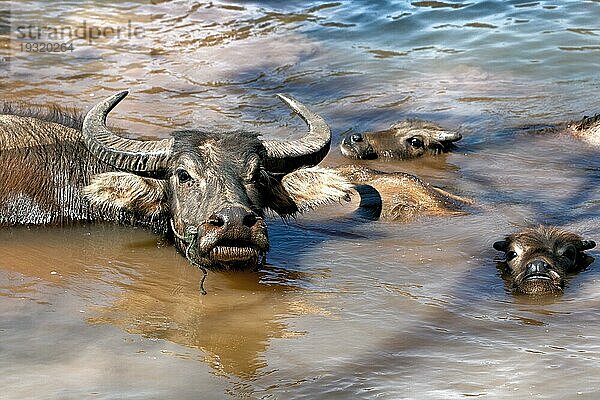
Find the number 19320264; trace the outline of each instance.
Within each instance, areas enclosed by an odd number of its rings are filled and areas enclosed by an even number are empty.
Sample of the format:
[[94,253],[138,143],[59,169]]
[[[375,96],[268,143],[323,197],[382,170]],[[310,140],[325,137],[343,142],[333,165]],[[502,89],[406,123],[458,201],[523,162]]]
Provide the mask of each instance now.
[[50,53],[65,52],[72,52],[74,48],[72,43],[45,42],[34,42],[30,43],[21,43],[20,48],[22,52]]

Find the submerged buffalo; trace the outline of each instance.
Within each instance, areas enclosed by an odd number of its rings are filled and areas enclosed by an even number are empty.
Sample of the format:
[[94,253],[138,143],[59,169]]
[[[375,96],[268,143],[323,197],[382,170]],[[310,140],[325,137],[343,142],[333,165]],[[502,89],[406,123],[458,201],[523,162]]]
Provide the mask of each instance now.
[[547,124],[528,126],[524,126],[517,128],[529,133],[544,134],[567,134],[596,146],[600,146],[600,114],[596,114],[592,116],[585,116],[581,119],[577,120],[546,125]]
[[402,172],[384,172],[361,166],[348,165],[335,168],[338,172],[354,185],[354,189],[360,194],[360,214],[368,218],[400,222],[408,222],[418,217],[425,216],[448,216],[465,214],[465,207],[474,203],[471,199],[458,196],[436,187],[429,185],[416,176]]
[[358,159],[369,159],[384,158],[407,159],[416,158],[428,154],[433,155],[446,152],[452,147],[454,143],[462,138],[461,133],[448,131],[433,122],[414,119],[409,119],[394,124],[388,129],[383,131],[362,133],[349,133],[343,138],[340,148],[343,155],[349,158]]
[[597,114],[591,117],[585,116],[580,120],[572,122],[567,124],[567,130],[572,133],[576,137],[582,139],[592,144],[600,146],[600,114]]
[[594,261],[593,257],[586,255],[583,251],[595,248],[596,242],[589,240],[584,240],[579,236],[563,229],[551,227],[537,226],[508,236],[503,240],[493,243],[493,248],[504,253],[505,258],[500,265],[505,271],[507,279],[516,293],[536,295],[559,294],[563,292],[566,274],[577,272],[586,267]]
[[156,141],[142,141],[127,139],[117,135],[106,126],[107,114],[129,93],[125,91],[105,99],[92,108],[83,120],[58,112],[44,114],[7,108],[0,118],[0,225],[45,224],[62,224],[77,221],[108,221],[147,225],[164,234],[172,232],[176,246],[194,264],[202,268],[251,269],[256,268],[270,247],[264,215],[266,209],[285,216],[346,197],[350,187],[347,181],[331,170],[304,167],[316,165],[324,158],[330,147],[330,131],[323,120],[300,103],[281,94],[279,98],[305,120],[309,127],[309,132],[299,139],[290,141],[261,140],[258,134],[240,131],[218,133],[207,130],[175,131],[170,138]]

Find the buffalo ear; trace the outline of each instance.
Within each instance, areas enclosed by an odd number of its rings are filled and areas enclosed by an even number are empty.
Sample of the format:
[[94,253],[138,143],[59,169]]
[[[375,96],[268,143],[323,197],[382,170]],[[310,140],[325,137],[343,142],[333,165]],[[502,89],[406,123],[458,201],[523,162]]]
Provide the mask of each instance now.
[[138,176],[130,173],[120,172],[109,172],[93,176],[90,183],[83,190],[84,197],[88,200],[93,210],[98,210],[109,215],[118,216],[122,212],[130,212],[151,219],[155,218],[169,210],[166,191],[166,181]]
[[502,241],[497,241],[493,244],[493,248],[497,250],[502,252],[506,252],[508,249],[510,243],[506,240],[500,240]]
[[579,250],[582,251],[588,250],[593,248],[597,245],[596,244],[593,240],[582,240],[581,243],[580,247],[579,245]]
[[292,214],[296,212],[305,212],[320,206],[337,202],[344,200],[349,201],[353,185],[349,182],[336,171],[331,169],[316,167],[309,168],[301,168],[283,176],[278,188],[272,188],[273,198],[267,206],[281,215]]

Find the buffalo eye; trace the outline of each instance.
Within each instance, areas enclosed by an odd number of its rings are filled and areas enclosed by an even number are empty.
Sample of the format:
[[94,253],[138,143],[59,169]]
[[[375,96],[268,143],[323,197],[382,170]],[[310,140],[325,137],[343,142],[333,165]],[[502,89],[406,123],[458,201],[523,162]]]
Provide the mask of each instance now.
[[413,137],[408,139],[408,143],[414,148],[423,148],[424,144],[422,140],[421,139],[416,137]]
[[261,168],[257,168],[252,174],[248,180],[249,183],[256,184],[260,183],[262,179],[262,175],[263,171]]
[[519,255],[514,251],[508,251],[506,254],[506,261],[510,261],[517,257]]
[[562,256],[567,258],[572,261],[575,261],[577,255],[577,251],[573,246],[569,246],[563,251]]
[[179,182],[180,183],[184,183],[189,182],[192,178],[188,172],[184,169],[178,169],[176,172],[177,178]]
[[363,140],[363,136],[359,134],[354,134],[350,136],[350,138],[351,142],[355,143],[364,141]]

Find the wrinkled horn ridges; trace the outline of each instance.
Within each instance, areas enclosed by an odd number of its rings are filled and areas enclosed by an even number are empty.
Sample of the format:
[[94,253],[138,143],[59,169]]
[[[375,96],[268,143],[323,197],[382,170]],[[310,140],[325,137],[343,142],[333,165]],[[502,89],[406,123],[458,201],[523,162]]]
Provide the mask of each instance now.
[[140,141],[123,138],[110,131],[106,126],[106,119],[109,112],[128,95],[129,91],[122,91],[105,99],[93,107],[86,115],[83,125],[83,134],[85,143],[90,152],[103,161],[117,168],[131,172],[148,172],[157,171],[165,168],[173,146],[173,139],[166,139],[155,141]]
[[283,94],[278,94],[279,99],[287,105],[303,119],[307,124],[309,129],[308,133],[298,140],[284,141],[265,140],[263,143],[267,151],[267,158],[265,161],[265,168],[272,172],[289,172],[302,167],[316,165],[326,156],[329,150],[331,142],[331,133],[329,128],[325,121],[318,115],[312,112],[305,106],[301,103]]

